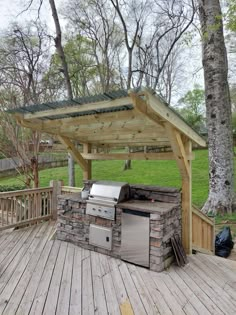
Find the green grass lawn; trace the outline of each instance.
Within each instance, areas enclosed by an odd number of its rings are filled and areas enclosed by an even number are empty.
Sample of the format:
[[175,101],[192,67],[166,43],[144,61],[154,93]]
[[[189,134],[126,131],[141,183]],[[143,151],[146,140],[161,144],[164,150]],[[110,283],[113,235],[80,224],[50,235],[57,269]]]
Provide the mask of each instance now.
[[[181,178],[175,161],[132,161],[132,169],[127,171],[123,171],[123,161],[93,161],[92,178],[99,180],[104,180],[126,181],[132,184],[148,184],[150,185],[181,187]],[[208,194],[208,161],[207,150],[198,150],[193,152],[195,153],[195,158],[192,163],[192,202],[199,207],[203,206]],[[40,171],[40,186],[43,187],[49,186],[50,180],[63,180],[66,186],[68,182],[68,175],[67,167],[61,167]],[[217,232],[225,226],[230,226],[233,236],[236,237],[236,213],[232,215],[217,216],[216,218]],[[0,185],[4,185],[23,184],[19,176],[14,178],[0,179]],[[82,172],[79,166],[76,164],[76,186],[82,187]]]
[[[119,181],[126,181],[133,185],[134,183],[141,184],[145,184],[163,186],[181,187],[181,178],[175,161],[132,161],[132,169],[127,171],[123,171],[123,161],[93,161],[92,174],[92,178],[99,180],[103,179]],[[193,183],[193,203],[200,207],[203,204],[207,197],[208,191],[208,165],[207,150],[199,150],[195,152],[195,159],[192,163]],[[68,182],[67,167],[59,167],[61,168],[56,168],[40,171],[40,186],[44,187],[48,186],[51,179],[59,180],[59,179],[64,181],[66,186]],[[20,183],[22,183],[19,176],[14,178],[0,179],[0,185],[10,185]],[[82,172],[79,166],[76,164],[76,186],[82,187]]]
[[[132,184],[148,184],[150,185],[181,187],[181,178],[175,161],[132,161],[132,170],[123,171],[123,161],[93,161],[92,174],[92,178],[98,180],[105,180],[126,181]],[[208,194],[208,163],[207,150],[199,150],[195,151],[194,150],[195,158],[192,163],[192,199],[193,203],[200,207],[204,204]],[[54,168],[40,171],[40,186],[43,187],[49,186],[50,180],[63,180],[66,186],[68,182],[68,174],[67,167],[62,167],[58,168]],[[0,185],[4,185],[21,184],[22,182],[19,177],[14,177],[15,178],[0,179]],[[82,187],[82,172],[79,166],[76,164],[76,186]]]

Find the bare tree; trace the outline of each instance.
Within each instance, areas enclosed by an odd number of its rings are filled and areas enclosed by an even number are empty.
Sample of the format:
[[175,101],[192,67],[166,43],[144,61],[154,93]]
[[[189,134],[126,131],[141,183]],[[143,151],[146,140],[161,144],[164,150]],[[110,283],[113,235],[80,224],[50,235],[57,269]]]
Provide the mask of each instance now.
[[182,57],[182,51],[183,47],[182,45],[177,43],[171,52],[161,73],[159,79],[157,86],[157,89],[159,92],[167,102],[169,104],[171,104],[172,98],[175,91],[175,89],[180,82],[181,79],[183,79],[183,73],[184,63],[181,57]]
[[[194,2],[190,0],[190,6],[188,7],[180,1],[146,1],[148,0],[139,1],[133,0],[129,2],[118,0],[110,0],[114,7],[118,15],[123,30],[125,46],[128,54],[127,81],[127,88],[134,87],[139,87],[144,84],[156,90],[160,84],[160,78],[168,80],[161,83],[166,83],[165,88],[170,101],[171,95],[171,90],[173,82],[173,76],[170,75],[173,68],[173,51],[178,41],[191,24],[193,20],[195,11],[194,6]],[[127,160],[124,166],[125,170],[131,168],[131,163]]]
[[222,14],[219,0],[205,1],[199,0],[199,12],[202,31],[203,51],[203,62],[205,82],[205,90],[206,110],[208,134],[209,162],[209,175],[210,179],[209,186],[209,196],[202,210],[205,213],[210,212],[214,214],[219,213],[232,212],[233,190],[233,144],[231,114],[231,106],[228,82],[228,71],[227,56],[223,32]]
[[123,39],[120,33],[120,29],[115,22],[116,18],[116,14],[112,6],[110,5],[108,0],[91,0],[87,1],[77,0],[71,0],[63,9],[63,15],[67,18],[73,34],[76,30],[76,32],[90,40],[92,51],[88,50],[93,54],[91,56],[94,60],[94,66],[96,66],[98,76],[98,80],[96,80],[96,74],[94,77],[95,81],[93,83],[94,86],[90,86],[90,90],[94,93],[105,92],[120,86],[120,74],[117,70],[118,67],[117,58],[121,58],[122,53],[121,48]]
[[6,34],[1,43],[0,48],[0,80],[1,86],[0,90],[1,104],[1,127],[12,147],[15,155],[21,162],[21,169],[25,176],[25,184],[29,187],[32,179],[35,187],[39,186],[38,171],[38,158],[39,146],[41,135],[37,131],[33,132],[17,126],[15,122],[5,113],[5,109],[18,106],[40,102],[44,96],[45,86],[40,83],[44,73],[48,54],[48,42],[44,32],[44,27],[37,23],[32,23],[24,27],[15,24]]
[[[142,29],[136,41],[136,49],[134,52],[136,56],[135,63],[132,68],[132,72],[136,74],[136,80],[134,80],[134,85],[139,86],[146,85],[157,91],[160,86],[160,82],[163,77],[163,72],[168,70],[166,68],[171,67],[173,71],[173,63],[177,50],[177,45],[181,40],[183,35],[191,25],[194,19],[195,11],[194,1],[147,1],[143,4],[147,6],[145,13],[149,17],[143,25]],[[151,13],[148,9],[147,2],[151,9]]]
[[[51,6],[52,14],[56,30],[56,37],[54,38],[55,44],[59,57],[60,57],[66,84],[67,89],[67,93],[68,99],[73,99],[72,87],[71,84],[66,57],[64,53],[64,51],[62,43],[62,36],[60,24],[57,12],[56,6],[54,0],[49,0],[50,6]],[[68,152],[68,159],[69,185],[71,186],[75,186],[75,176],[74,161],[72,156]]]
[[[147,1],[144,2],[139,0],[139,4],[137,1],[131,1],[129,4],[124,1],[114,0],[110,0],[116,11],[119,17],[123,30],[125,46],[128,54],[127,85],[127,89],[130,89],[132,81],[133,60],[134,50],[139,40],[141,39],[143,30],[144,30],[146,18],[148,17],[148,10]],[[126,12],[126,17],[129,16],[128,20],[124,15],[124,12]],[[127,23],[132,23],[132,27]]]

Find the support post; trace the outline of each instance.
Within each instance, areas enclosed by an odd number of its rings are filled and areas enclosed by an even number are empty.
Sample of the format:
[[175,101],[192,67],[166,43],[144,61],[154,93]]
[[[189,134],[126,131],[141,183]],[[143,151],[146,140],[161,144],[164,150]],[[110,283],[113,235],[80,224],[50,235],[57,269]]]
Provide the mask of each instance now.
[[165,123],[166,132],[170,141],[173,152],[175,156],[176,161],[179,168],[182,180],[182,243],[186,253],[191,255],[192,251],[192,181],[191,160],[188,160],[188,156],[192,155],[192,144],[191,140],[187,140],[184,142],[181,134],[168,123]]
[[63,181],[52,180],[50,182],[50,187],[52,187],[52,205],[51,203],[52,218],[53,220],[57,220],[57,196],[61,194],[62,190]]
[[[87,165],[85,170],[83,170],[83,179],[86,180],[90,180],[92,175],[92,161],[90,160],[85,160],[87,161]],[[83,144],[83,153],[86,154],[91,153],[91,144],[85,143],[87,144]]]
[[[182,176],[182,240],[184,248],[187,254],[192,254],[192,178],[191,161],[188,161],[189,167],[189,176]],[[184,146],[186,154],[191,154],[192,150],[192,142],[188,139]]]

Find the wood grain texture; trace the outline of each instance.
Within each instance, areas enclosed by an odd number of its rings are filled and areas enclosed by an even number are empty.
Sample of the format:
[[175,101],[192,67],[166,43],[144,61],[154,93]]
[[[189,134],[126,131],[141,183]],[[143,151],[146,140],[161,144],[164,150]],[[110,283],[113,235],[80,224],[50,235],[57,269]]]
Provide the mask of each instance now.
[[54,227],[54,223],[44,223],[39,225],[7,233],[3,231],[0,235],[0,272],[1,276],[0,287],[0,314],[28,314],[47,315],[56,314],[77,315],[92,314],[137,315],[141,314],[166,315],[184,314],[191,315],[236,314],[236,262],[211,255],[198,254],[193,256],[188,256],[189,264],[182,268],[173,265],[167,271],[160,273],[153,272],[147,269],[130,264],[114,258],[86,250],[71,244],[57,240],[48,240]]

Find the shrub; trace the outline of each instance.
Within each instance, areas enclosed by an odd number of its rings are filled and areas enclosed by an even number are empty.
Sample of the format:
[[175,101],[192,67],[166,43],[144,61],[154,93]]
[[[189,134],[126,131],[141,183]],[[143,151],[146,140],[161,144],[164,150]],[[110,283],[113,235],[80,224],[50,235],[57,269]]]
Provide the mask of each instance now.
[[0,192],[2,192],[13,191],[26,189],[26,186],[21,184],[15,184],[11,185],[3,185],[5,186],[1,185],[3,186],[0,185]]

